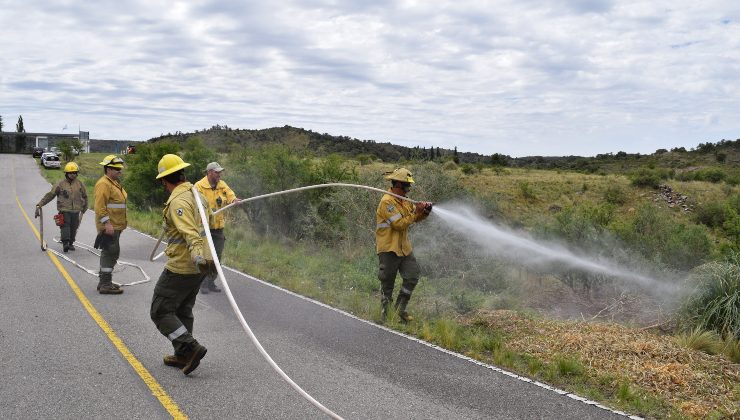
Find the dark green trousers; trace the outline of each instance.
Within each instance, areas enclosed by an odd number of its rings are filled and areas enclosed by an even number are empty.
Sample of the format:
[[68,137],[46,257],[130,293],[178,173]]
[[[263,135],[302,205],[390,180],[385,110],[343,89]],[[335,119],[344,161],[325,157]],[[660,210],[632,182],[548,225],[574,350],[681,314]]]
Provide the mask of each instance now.
[[113,269],[116,264],[120,254],[120,247],[119,242],[121,231],[119,230],[115,230],[111,244],[105,249],[101,249],[100,262],[100,269],[99,273],[100,283],[110,283],[112,280],[112,275]]
[[150,317],[159,331],[172,342],[175,355],[185,357],[189,354],[193,345],[197,343],[192,334],[194,322],[193,309],[200,286],[204,278],[204,274],[177,274],[164,269],[157,282],[154,289],[150,312]]
[[[211,229],[210,231],[213,241],[215,250],[217,255],[220,262],[225,244],[225,240],[226,240],[223,229]],[[211,285],[215,284],[215,280],[219,277],[217,273],[207,278],[207,283]],[[206,287],[206,283],[204,281],[203,287]]]
[[60,228],[61,234],[61,239],[63,243],[67,242],[71,244],[76,240],[76,235],[79,222],[79,212],[61,212],[64,216],[64,225]]
[[383,252],[378,254],[379,260],[379,267],[378,278],[381,284],[382,301],[385,305],[393,300],[392,295],[395,283],[396,275],[400,272],[403,282],[399,293],[399,297],[404,297],[407,302],[418,282],[420,274],[420,268],[413,254],[402,257],[398,256],[393,252]]

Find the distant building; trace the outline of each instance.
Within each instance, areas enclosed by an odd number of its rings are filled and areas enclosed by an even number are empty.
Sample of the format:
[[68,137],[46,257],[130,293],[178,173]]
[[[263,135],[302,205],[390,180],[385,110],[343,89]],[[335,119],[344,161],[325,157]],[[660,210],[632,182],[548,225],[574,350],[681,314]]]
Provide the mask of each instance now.
[[82,151],[87,153],[94,152],[114,153],[118,154],[125,153],[128,146],[137,142],[130,140],[113,140],[91,139],[88,131],[80,131],[76,134],[45,133],[35,132],[29,132],[21,133],[4,131],[0,133],[0,153],[18,153],[22,154],[26,153],[31,154],[33,147],[42,147],[46,149],[50,147],[55,146],[60,142],[66,140],[74,140],[79,139],[83,147]]

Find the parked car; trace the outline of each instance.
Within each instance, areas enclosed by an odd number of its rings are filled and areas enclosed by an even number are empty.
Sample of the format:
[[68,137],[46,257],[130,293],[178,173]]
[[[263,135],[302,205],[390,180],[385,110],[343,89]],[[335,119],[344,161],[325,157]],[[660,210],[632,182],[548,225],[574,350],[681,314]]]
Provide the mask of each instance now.
[[40,163],[47,169],[51,168],[55,168],[60,169],[60,159],[55,153],[51,152],[46,152],[41,155]]
[[34,147],[32,151],[32,156],[35,158],[39,158],[44,153],[45,149],[41,147]]

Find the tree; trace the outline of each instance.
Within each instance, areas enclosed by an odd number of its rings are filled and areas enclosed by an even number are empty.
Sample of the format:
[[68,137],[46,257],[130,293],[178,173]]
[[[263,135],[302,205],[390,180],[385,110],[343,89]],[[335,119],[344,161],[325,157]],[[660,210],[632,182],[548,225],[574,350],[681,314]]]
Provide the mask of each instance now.
[[2,121],[2,117],[0,114],[0,132],[2,132],[3,123]]
[[502,154],[496,153],[494,153],[491,157],[491,164],[495,166],[507,166],[508,164],[508,157]]
[[20,115],[17,122],[16,127],[16,152],[22,152],[25,148],[25,139],[26,141],[25,131],[22,115]]
[[453,157],[453,161],[457,164],[459,164],[460,161],[459,160],[457,149],[457,148],[455,145]]

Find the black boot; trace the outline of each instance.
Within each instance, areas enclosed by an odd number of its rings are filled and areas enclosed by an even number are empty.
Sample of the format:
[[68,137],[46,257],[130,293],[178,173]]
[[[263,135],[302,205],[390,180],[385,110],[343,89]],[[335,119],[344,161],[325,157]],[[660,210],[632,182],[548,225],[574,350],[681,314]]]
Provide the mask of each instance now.
[[207,280],[208,284],[207,287],[210,292],[220,293],[222,291],[215,283],[215,278],[212,278]]
[[413,320],[413,318],[406,310],[406,308],[411,296],[409,294],[399,293],[396,303],[395,307],[398,312],[401,322],[405,324]]
[[62,241],[63,245],[63,252],[66,253],[69,251],[70,247],[69,241]]
[[381,312],[381,316],[384,321],[386,320],[389,313],[390,313],[392,302],[392,298],[388,298],[384,297],[381,300],[381,305],[382,307]]

